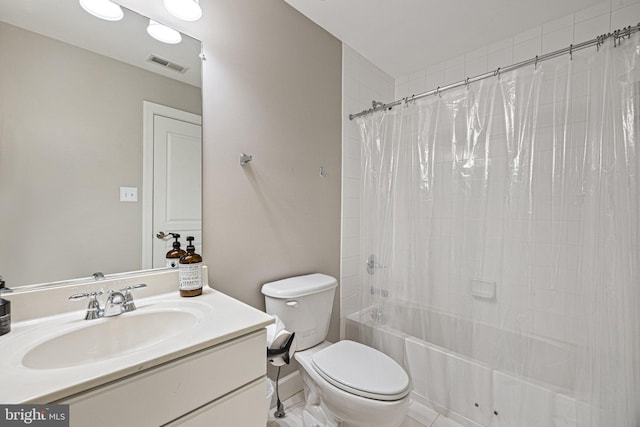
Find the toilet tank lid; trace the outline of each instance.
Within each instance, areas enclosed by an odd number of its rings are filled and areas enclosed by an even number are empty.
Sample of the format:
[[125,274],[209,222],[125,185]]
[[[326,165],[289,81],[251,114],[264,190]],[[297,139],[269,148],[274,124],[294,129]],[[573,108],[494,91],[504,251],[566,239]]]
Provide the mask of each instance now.
[[292,277],[264,284],[261,290],[262,294],[268,297],[285,299],[290,298],[295,298],[316,293],[335,288],[338,284],[336,279],[328,275],[317,273]]

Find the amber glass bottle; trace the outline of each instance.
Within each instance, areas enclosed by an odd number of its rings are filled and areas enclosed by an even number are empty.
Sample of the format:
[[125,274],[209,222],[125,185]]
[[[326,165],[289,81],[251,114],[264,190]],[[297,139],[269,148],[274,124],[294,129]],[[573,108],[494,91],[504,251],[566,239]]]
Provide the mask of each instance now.
[[186,250],[182,249],[179,241],[180,235],[176,233],[172,233],[172,236],[176,239],[173,243],[173,248],[167,252],[166,257],[166,267],[171,268],[178,268],[180,259],[182,256],[186,255]]
[[179,289],[181,297],[192,297],[202,294],[202,258],[199,254],[195,253],[195,248],[193,245],[194,236],[187,237],[188,245],[186,250],[186,254],[181,257],[179,261]]
[[1,298],[1,293],[4,289],[5,283],[0,275],[0,336],[9,333],[11,330],[11,310],[10,301]]

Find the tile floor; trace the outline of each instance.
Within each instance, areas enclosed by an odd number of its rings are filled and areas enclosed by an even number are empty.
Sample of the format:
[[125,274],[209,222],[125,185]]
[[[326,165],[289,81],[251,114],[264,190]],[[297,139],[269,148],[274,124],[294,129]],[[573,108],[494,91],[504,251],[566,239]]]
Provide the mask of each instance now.
[[[445,417],[430,409],[420,405],[420,409],[410,407],[407,418],[401,427],[462,427],[461,425]],[[302,413],[304,406],[304,396],[302,392],[293,396],[289,399],[283,402],[286,414],[284,418],[277,419],[273,416],[274,408],[270,410],[267,427],[302,427]]]

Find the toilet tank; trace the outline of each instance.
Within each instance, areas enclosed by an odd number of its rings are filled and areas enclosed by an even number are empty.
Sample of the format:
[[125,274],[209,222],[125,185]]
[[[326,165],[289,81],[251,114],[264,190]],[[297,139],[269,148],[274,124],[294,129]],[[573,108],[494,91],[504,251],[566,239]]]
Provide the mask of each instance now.
[[324,341],[327,335],[332,309],[335,290],[338,284],[336,279],[327,275],[317,273],[302,276],[298,276],[264,284],[261,291],[265,297],[266,312],[278,316],[284,324],[286,329],[295,333],[297,351],[301,351],[314,346]]

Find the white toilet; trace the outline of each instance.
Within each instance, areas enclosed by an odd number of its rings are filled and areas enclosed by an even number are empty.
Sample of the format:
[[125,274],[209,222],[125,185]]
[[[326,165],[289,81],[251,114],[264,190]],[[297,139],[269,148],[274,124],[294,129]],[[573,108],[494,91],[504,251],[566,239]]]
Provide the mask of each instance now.
[[400,365],[380,351],[353,341],[343,341],[333,344],[326,341],[337,280],[332,277],[322,274],[311,274],[281,280],[263,285],[262,292],[265,296],[267,313],[277,315],[289,331],[295,332],[296,348],[295,358],[299,363],[305,387],[306,404],[304,414],[305,425],[329,425],[378,427],[390,427],[399,426],[405,418],[409,404],[409,377]]

